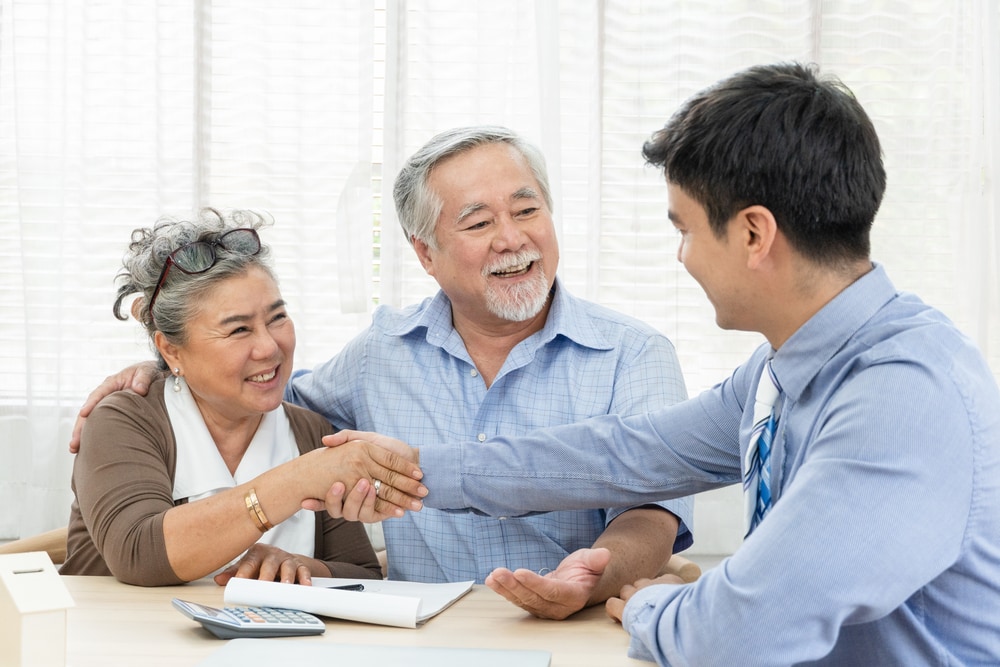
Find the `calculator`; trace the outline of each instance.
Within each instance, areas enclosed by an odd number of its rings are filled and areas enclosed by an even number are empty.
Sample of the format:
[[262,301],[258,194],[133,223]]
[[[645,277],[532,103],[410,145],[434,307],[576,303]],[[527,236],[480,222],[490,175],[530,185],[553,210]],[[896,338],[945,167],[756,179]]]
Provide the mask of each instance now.
[[325,633],[325,623],[316,616],[302,611],[267,607],[233,607],[217,608],[175,598],[172,601],[173,606],[184,615],[200,623],[215,636],[224,639],[248,637],[255,638],[312,635]]

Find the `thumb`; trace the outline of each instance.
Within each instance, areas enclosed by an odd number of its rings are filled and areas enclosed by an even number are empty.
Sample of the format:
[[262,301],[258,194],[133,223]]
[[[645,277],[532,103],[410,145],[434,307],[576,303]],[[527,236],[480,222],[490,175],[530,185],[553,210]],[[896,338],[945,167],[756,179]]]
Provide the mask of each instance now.
[[229,580],[233,578],[236,570],[236,566],[232,566],[214,576],[214,580],[217,585],[221,586],[225,586]]
[[588,568],[596,572],[603,572],[610,562],[611,558],[611,553],[609,549],[601,547],[587,550],[584,560]]
[[302,500],[300,505],[301,509],[314,512],[322,511],[325,507],[323,500],[312,498],[307,498]]
[[339,431],[333,434],[322,437],[322,444],[327,447],[335,447],[340,446],[354,439],[351,435],[355,432],[344,430],[346,431]]

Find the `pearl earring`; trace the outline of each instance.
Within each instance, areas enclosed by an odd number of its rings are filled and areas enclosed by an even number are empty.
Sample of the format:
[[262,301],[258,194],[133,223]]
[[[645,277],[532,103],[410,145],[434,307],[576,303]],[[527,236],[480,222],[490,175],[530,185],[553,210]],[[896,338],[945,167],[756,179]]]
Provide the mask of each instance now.
[[173,392],[181,392],[180,379],[180,368],[173,368],[174,376]]

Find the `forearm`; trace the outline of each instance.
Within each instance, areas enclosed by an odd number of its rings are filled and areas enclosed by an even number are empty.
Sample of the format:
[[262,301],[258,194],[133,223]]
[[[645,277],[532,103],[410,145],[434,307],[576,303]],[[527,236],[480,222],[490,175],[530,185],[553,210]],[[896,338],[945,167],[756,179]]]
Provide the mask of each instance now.
[[[396,455],[368,443],[353,443],[346,446],[313,450],[261,475],[250,482],[197,502],[171,508],[164,518],[164,536],[168,559],[175,573],[182,578],[197,578],[215,570],[259,538],[257,523],[246,506],[247,491],[253,488],[261,508],[270,523],[276,525],[301,509],[305,500],[323,499],[332,484],[339,482],[351,489],[361,478],[382,480],[383,486],[379,502],[390,505],[398,500],[409,509],[419,509],[420,483],[413,478],[414,466]],[[407,500],[399,500],[400,495],[411,494]]]
[[679,525],[677,517],[663,509],[653,508],[637,508],[625,512],[614,519],[594,544],[594,548],[603,547],[611,550],[611,560],[588,601],[588,606],[603,602],[610,597],[618,595],[623,585],[630,584],[638,579],[655,577],[670,558]]
[[[171,568],[179,578],[189,581],[203,577],[225,565],[257,541],[262,533],[246,504],[251,488],[267,521],[272,525],[279,524],[300,510],[305,496],[302,489],[308,466],[301,465],[301,457],[260,475],[250,482],[197,501],[176,506],[167,511],[163,520],[164,543]],[[310,570],[317,576],[329,576],[325,565],[318,560],[310,564]]]

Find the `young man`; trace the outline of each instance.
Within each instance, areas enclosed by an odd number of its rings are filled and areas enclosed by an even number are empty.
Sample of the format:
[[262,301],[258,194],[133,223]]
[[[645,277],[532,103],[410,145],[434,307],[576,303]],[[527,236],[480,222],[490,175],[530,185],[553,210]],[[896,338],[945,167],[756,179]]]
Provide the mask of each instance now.
[[[643,148],[647,161],[663,168],[669,192],[669,218],[681,234],[678,258],[703,287],[723,328],[762,332],[768,340],[724,383],[688,401],[635,417],[600,417],[515,439],[497,438],[474,448],[443,445],[420,447],[419,458],[432,507],[472,508],[495,515],[651,500],[742,483],[745,491],[747,538],[734,555],[690,585],[658,585],[678,580],[638,581],[607,602],[607,609],[632,636],[632,655],[670,665],[799,664],[862,665],[995,664],[1000,649],[1000,435],[1000,391],[980,352],[940,312],[895,289],[883,268],[869,260],[869,232],[886,186],[880,148],[872,123],[848,89],[802,65],[782,64],[749,68],[694,96]],[[328,498],[334,515],[348,507]],[[388,447],[402,444],[368,434]],[[334,444],[360,434],[334,435]]]

